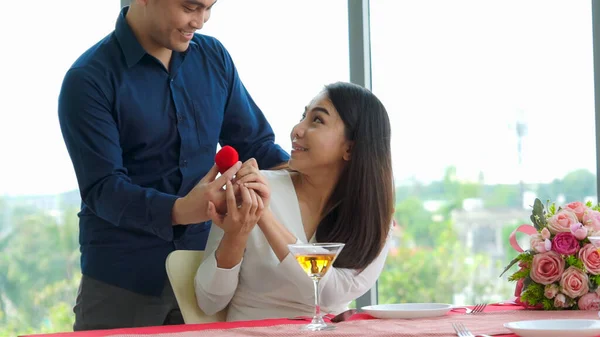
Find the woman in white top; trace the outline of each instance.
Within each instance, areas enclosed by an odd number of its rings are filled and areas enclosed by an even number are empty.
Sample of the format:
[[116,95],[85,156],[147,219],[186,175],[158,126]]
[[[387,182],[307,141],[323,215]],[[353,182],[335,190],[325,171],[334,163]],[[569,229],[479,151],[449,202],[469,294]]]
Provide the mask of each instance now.
[[345,246],[331,268],[320,282],[320,302],[322,311],[336,314],[346,309],[349,303],[363,294],[374,285],[382,269],[387,255],[394,202],[394,190],[391,164],[390,125],[387,113],[381,102],[368,89],[352,84],[339,82],[327,86],[306,108],[301,120],[293,129],[291,135],[293,149],[289,163],[289,170],[271,171],[259,171],[253,159],[247,160],[237,173],[235,181],[242,199],[241,206],[236,206],[232,185],[228,183],[228,211],[226,215],[218,214],[209,202],[209,212],[215,225],[210,232],[203,261],[195,276],[195,286],[198,305],[207,314],[212,315],[228,306],[227,321],[312,315],[314,308],[314,292],[312,282],[290,253],[287,245],[298,242],[343,242]]

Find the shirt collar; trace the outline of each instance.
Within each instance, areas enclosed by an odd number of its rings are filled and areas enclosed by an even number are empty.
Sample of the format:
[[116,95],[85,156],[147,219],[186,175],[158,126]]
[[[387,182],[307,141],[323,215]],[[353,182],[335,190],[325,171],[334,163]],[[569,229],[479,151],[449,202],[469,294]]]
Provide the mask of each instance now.
[[129,6],[125,6],[121,11],[116,23],[115,32],[116,36],[126,60],[127,66],[131,67],[139,62],[146,52],[138,41],[126,20],[126,15],[129,9]]

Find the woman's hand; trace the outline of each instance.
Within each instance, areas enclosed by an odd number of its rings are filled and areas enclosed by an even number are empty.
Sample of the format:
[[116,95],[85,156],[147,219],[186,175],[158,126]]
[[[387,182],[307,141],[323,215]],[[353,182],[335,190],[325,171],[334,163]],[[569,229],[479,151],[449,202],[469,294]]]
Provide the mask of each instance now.
[[245,162],[236,174],[235,184],[239,186],[244,186],[256,192],[263,202],[265,208],[268,208],[270,200],[270,188],[267,179],[261,174],[256,161],[254,158],[250,158]]
[[226,187],[226,192],[227,212],[225,215],[218,213],[214,203],[209,200],[208,212],[214,224],[221,228],[226,234],[243,235],[249,234],[260,218],[265,207],[263,200],[259,197],[255,191],[243,185],[240,186],[241,204],[238,208],[232,183],[227,180]]

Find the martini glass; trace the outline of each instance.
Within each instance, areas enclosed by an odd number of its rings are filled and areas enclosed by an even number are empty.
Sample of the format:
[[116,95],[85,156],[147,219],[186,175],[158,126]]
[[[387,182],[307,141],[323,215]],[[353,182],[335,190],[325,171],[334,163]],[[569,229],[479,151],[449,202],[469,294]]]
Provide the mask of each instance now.
[[[590,242],[597,250],[600,254],[600,236],[590,236],[588,238]],[[600,317],[600,312],[598,312],[598,316]]]
[[320,280],[330,268],[333,263],[344,246],[344,243],[309,243],[307,244],[292,244],[288,245],[290,251],[302,268],[313,281],[315,297],[315,310],[311,323],[302,327],[302,330],[316,331],[327,330],[331,330],[335,328],[333,325],[329,325],[324,322],[320,311],[318,285]]

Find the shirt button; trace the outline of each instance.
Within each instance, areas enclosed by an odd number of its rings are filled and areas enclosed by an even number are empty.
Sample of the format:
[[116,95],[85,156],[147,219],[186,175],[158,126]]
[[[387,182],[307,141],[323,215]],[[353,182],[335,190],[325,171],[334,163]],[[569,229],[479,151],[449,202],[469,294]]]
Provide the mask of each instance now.
[[183,160],[182,163],[182,167],[187,167],[187,160]]
[[182,114],[178,113],[177,116],[178,120],[181,121],[183,120],[183,118]]

